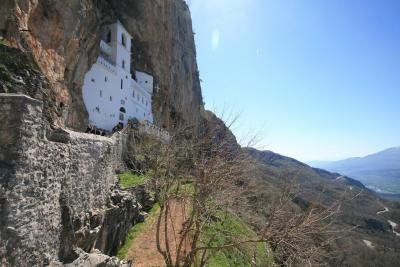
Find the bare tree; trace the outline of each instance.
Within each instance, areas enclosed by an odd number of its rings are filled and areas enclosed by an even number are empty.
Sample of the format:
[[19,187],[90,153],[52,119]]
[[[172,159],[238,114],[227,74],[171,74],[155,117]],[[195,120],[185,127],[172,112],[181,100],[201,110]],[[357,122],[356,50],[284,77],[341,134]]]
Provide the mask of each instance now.
[[241,188],[240,184],[246,175],[251,172],[250,156],[238,146],[234,137],[222,121],[212,117],[213,122],[206,125],[201,133],[195,135],[190,128],[182,129],[172,136],[169,144],[165,144],[152,151],[147,151],[147,156],[151,157],[152,167],[157,184],[160,208],[160,212],[157,223],[157,247],[167,266],[190,266],[194,265],[205,266],[212,255],[221,250],[232,247],[238,247],[247,243],[265,242],[261,239],[257,240],[235,237],[233,233],[223,233],[230,238],[223,244],[215,242],[215,237],[210,237],[204,234],[209,226],[221,217],[222,212],[228,211],[232,203],[240,196]]
[[[222,243],[218,237],[206,235],[207,229],[217,220],[221,220],[222,214],[243,209],[255,209],[248,200],[249,196],[259,190],[258,185],[250,182],[251,176],[256,175],[259,162],[244,149],[238,145],[234,137],[226,125],[230,126],[238,119],[234,117],[230,122],[223,122],[209,114],[211,123],[205,123],[202,133],[194,134],[191,128],[179,129],[168,144],[145,145],[142,152],[151,163],[157,187],[160,212],[158,217],[156,234],[157,248],[164,259],[166,266],[206,266],[211,257],[221,251],[233,248],[241,249],[251,244],[267,243],[265,254],[274,254],[275,264],[291,266],[296,265],[318,265],[324,256],[322,248],[334,241],[342,233],[332,228],[332,223],[339,212],[343,198],[326,207],[319,204],[313,204],[304,211],[298,208],[292,203],[295,195],[293,181],[282,184],[279,189],[281,193],[279,198],[269,203],[267,211],[254,228],[258,232],[259,236],[241,236],[223,229],[217,234],[224,237]],[[257,266],[256,254],[251,264]]]

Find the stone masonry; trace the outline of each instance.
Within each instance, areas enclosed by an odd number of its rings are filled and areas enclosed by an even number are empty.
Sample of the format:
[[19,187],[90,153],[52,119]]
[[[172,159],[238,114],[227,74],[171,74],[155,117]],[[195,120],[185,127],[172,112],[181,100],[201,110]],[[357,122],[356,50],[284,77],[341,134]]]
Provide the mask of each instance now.
[[[71,262],[77,258],[72,249],[82,244],[84,251],[89,251],[99,243],[104,247],[108,246],[102,233],[103,223],[109,211],[124,205],[116,203],[110,205],[110,195],[114,188],[116,181],[115,170],[120,167],[122,155],[127,138],[118,133],[111,138],[79,133],[62,129],[52,129],[43,117],[42,102],[24,95],[10,94],[0,94],[0,266],[45,266],[54,261]],[[129,215],[122,230],[116,226],[107,225],[107,232],[114,228],[118,231],[127,230],[139,215],[141,205],[134,199],[129,201],[123,200],[130,207],[123,207]],[[101,242],[96,239],[102,235]],[[112,240],[115,244],[121,241]],[[120,233],[121,239],[125,235]]]

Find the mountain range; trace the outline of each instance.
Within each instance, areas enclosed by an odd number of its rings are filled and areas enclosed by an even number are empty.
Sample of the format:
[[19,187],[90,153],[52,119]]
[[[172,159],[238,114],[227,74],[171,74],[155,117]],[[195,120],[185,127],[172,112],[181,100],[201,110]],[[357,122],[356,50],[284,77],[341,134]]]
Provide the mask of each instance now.
[[363,157],[356,157],[338,161],[318,161],[308,162],[308,164],[314,167],[320,168],[339,173],[351,177],[360,181],[367,187],[386,197],[396,197],[396,195],[400,195],[400,147],[394,147]]
[[[318,168],[314,168],[298,160],[269,151],[259,151],[255,149],[248,149],[249,154],[260,162],[259,167],[257,187],[262,193],[272,196],[277,194],[279,186],[283,180],[289,180],[297,194],[292,202],[304,210],[316,203],[327,206],[347,195],[348,200],[344,201],[339,215],[333,225],[338,229],[342,229],[355,227],[355,229],[331,244],[330,250],[336,252],[328,260],[330,266],[396,266],[400,259],[400,238],[393,232],[394,228],[390,227],[390,222],[400,222],[400,203],[386,200],[382,198],[373,191],[367,188],[360,182],[341,173],[333,172]],[[269,201],[259,200],[260,205],[266,206]],[[396,149],[387,151],[387,154],[395,154]],[[397,162],[393,159],[393,165]],[[368,247],[367,243],[372,245]]]

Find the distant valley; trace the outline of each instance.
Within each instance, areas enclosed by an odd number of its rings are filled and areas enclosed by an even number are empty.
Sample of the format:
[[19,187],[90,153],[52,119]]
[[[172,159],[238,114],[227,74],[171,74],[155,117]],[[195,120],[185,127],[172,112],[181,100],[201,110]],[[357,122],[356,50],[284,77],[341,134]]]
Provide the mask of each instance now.
[[368,188],[377,192],[383,197],[390,199],[400,199],[400,147],[393,147],[380,152],[363,157],[358,157],[337,161],[316,161],[308,162],[308,164],[314,167],[324,169],[351,177],[360,181]]
[[[336,251],[333,256],[329,258],[329,266],[397,266],[400,259],[400,240],[396,233],[399,231],[396,225],[400,225],[400,203],[384,200],[372,191],[368,189],[360,182],[342,173],[330,172],[320,168],[313,168],[295,159],[278,154],[271,151],[260,151],[248,148],[248,152],[259,161],[257,180],[257,191],[261,192],[251,207],[256,211],[259,204],[263,208],[272,201],[263,198],[263,194],[271,198],[279,194],[279,184],[287,179],[294,185],[295,196],[291,201],[303,210],[318,203],[326,207],[340,199],[348,199],[342,203],[340,215],[335,220],[334,227],[341,232],[343,229],[355,227],[355,229],[331,244],[329,250]],[[245,217],[255,219],[256,215],[250,215]]]

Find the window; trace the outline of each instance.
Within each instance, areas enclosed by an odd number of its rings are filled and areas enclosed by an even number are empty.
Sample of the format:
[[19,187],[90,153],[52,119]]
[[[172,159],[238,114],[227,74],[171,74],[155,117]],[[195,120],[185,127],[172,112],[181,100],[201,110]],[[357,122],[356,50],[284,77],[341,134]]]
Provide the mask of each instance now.
[[121,107],[120,110],[121,111],[119,112],[126,113],[126,111],[124,107]]
[[146,108],[148,105],[148,101],[146,99]]
[[108,80],[108,77],[106,75],[105,77],[105,82],[109,81]]
[[133,97],[135,97],[135,91],[133,91]]
[[123,100],[121,100],[121,104],[124,105],[125,105],[125,101]]
[[95,79],[93,78],[90,79],[92,80],[90,81],[95,82]]
[[126,47],[126,37],[124,33],[122,33],[121,40],[122,45],[125,47]]
[[95,108],[97,112],[100,112],[100,108],[98,106]]
[[124,121],[124,113],[120,113],[119,118],[120,121]]
[[106,35],[106,41],[105,39],[106,43],[110,43],[111,41],[111,32],[109,29]]
[[103,96],[102,91],[101,89],[100,91],[100,97],[102,97]]
[[123,79],[121,79],[121,89],[123,89]]
[[125,60],[122,60],[122,68],[125,69]]
[[110,101],[111,103],[112,101],[112,96],[109,97]]

